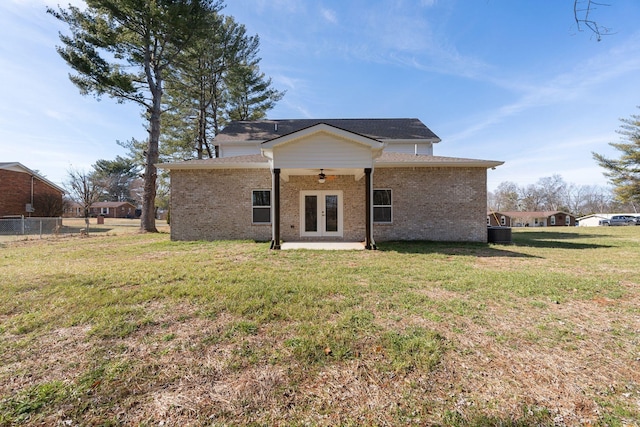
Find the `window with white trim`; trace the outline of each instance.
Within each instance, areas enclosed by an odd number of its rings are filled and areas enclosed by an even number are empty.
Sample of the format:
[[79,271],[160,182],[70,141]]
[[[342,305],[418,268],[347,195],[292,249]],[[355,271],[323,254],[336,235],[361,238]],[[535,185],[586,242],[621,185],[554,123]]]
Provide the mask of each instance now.
[[556,225],[556,218],[553,214],[550,218],[550,225]]
[[109,213],[109,207],[101,207],[101,211],[100,214],[103,215],[108,215]]
[[565,219],[565,223],[568,227],[571,223],[571,219],[569,215],[566,215]]
[[505,216],[501,216],[501,224],[502,226],[506,226],[506,218]]
[[267,224],[271,223],[271,190],[252,190],[252,223],[257,224]]
[[391,189],[373,189],[373,221],[376,223],[392,223],[392,198]]

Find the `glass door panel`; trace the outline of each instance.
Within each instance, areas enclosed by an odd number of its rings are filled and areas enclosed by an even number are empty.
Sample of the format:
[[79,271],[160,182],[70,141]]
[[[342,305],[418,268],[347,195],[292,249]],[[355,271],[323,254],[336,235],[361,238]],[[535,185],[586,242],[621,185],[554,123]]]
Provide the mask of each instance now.
[[305,195],[304,198],[304,225],[305,223],[304,230],[306,232],[318,232],[318,197],[315,195]]
[[324,232],[338,232],[338,195],[331,194],[329,195],[325,195],[325,209],[324,213],[325,217]]

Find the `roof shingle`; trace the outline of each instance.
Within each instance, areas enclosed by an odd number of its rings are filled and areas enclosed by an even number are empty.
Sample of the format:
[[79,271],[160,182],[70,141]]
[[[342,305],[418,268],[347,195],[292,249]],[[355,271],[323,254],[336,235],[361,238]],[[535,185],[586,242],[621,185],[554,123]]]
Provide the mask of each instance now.
[[417,118],[399,118],[397,119],[299,119],[277,120],[245,121],[235,121],[228,124],[215,138],[216,142],[265,141],[286,135],[322,123],[351,132],[379,140],[391,139],[410,140],[431,140],[440,141],[440,138]]

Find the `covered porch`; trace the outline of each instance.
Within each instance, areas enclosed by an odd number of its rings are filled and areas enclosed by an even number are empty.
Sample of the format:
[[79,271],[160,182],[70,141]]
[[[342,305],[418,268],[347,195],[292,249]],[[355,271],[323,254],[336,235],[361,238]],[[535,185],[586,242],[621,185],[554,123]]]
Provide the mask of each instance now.
[[261,143],[261,153],[268,161],[272,176],[272,234],[271,249],[282,249],[280,241],[332,241],[336,242],[363,241],[365,249],[374,249],[372,211],[372,197],[373,193],[372,178],[374,158],[381,156],[384,144],[378,140],[350,132],[325,124],[320,124]]
[[323,243],[345,243],[362,242],[364,249],[375,249],[375,242],[373,238],[373,213],[372,196],[373,192],[372,167],[356,171],[332,168],[326,169],[290,170],[285,173],[275,167],[271,172],[272,176],[271,200],[272,206],[272,234],[271,249],[282,249],[282,241],[302,243],[316,242]]

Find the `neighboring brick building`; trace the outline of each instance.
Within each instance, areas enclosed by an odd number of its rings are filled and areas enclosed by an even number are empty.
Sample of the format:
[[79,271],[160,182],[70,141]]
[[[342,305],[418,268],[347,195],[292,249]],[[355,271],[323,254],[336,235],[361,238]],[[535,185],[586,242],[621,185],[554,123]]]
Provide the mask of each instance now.
[[500,226],[506,226],[511,227],[511,217],[507,215],[503,212],[491,211],[487,211],[487,226],[493,226],[491,227]]
[[100,216],[99,215],[110,218],[136,218],[136,207],[132,204],[128,202],[94,202],[90,208],[90,215],[93,216]]
[[418,119],[335,119],[331,120],[283,120],[230,123],[216,138],[221,158],[156,165],[171,171],[171,235],[174,240],[233,239],[272,240],[272,248],[279,248],[281,239],[285,241],[363,241],[367,248],[375,247],[375,241],[404,240],[466,241],[487,242],[486,209],[486,170],[503,162],[433,156],[433,145],[441,140]]
[[511,211],[509,212],[501,212],[497,215],[502,215],[508,218],[507,226],[516,227],[540,227],[563,226],[576,226],[576,220],[575,216],[565,212],[559,211],[534,211],[530,212],[518,211]]
[[37,217],[61,216],[63,208],[62,196],[65,190],[40,175],[17,162],[2,162],[0,166],[0,217],[19,215]]

